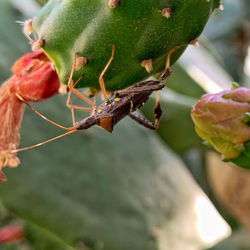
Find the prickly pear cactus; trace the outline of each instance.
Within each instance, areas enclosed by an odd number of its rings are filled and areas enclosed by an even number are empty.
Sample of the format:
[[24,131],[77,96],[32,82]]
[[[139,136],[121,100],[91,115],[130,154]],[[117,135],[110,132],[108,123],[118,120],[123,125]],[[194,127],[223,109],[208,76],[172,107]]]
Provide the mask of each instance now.
[[[74,53],[87,59],[87,64],[77,70],[74,75],[75,80],[84,75],[76,87],[86,87],[99,88],[98,78],[111,55],[112,45],[115,45],[115,57],[104,76],[106,89],[112,90],[124,88],[164,69],[166,58],[166,53],[177,46],[182,46],[171,57],[171,63],[177,60],[189,43],[200,35],[211,13],[219,4],[219,0],[119,0],[50,0],[32,20],[33,30],[38,37],[45,52],[54,63],[61,81],[66,83],[73,63]],[[145,67],[141,66],[143,61],[150,63]],[[152,59],[152,68],[149,66]]]

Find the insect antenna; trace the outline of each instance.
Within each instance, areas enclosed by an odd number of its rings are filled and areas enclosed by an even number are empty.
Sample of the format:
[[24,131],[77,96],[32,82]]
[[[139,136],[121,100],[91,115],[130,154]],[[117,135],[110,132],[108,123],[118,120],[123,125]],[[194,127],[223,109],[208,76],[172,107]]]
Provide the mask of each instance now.
[[49,119],[42,114],[38,111],[31,105],[27,102],[17,93],[16,94],[16,95],[20,101],[21,101],[30,109],[39,116],[50,123],[58,127],[68,131],[74,130],[75,129],[74,125],[73,127],[66,127],[59,124]]
[[75,130],[72,130],[57,136],[42,142],[31,146],[21,148],[13,150],[12,150],[6,153],[17,153],[23,151],[25,151],[31,149],[36,148],[48,143],[61,138],[67,135],[75,133],[77,130],[78,129],[73,129]]

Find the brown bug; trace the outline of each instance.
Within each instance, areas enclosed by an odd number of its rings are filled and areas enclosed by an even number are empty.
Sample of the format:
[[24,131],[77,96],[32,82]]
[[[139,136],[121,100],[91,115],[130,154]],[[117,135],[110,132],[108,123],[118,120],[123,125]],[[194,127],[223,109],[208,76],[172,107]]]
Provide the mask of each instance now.
[[[166,65],[164,71],[159,74],[156,80],[143,81],[125,89],[116,91],[112,99],[108,99],[107,93],[103,77],[105,73],[108,69],[114,57],[115,47],[113,44],[112,49],[112,54],[99,77],[99,83],[102,94],[105,100],[106,101],[97,107],[96,104],[97,91],[95,91],[94,97],[94,101],[91,100],[75,88],[76,84],[80,81],[81,77],[75,82],[73,80],[74,71],[86,64],[88,60],[86,57],[77,58],[75,53],[74,55],[74,60],[68,82],[67,86],[62,88],[63,91],[67,90],[68,94],[66,106],[71,109],[73,125],[72,127],[65,127],[47,118],[31,106],[24,98],[22,93],[15,92],[16,97],[42,118],[55,125],[67,131],[67,132],[45,141],[32,146],[4,151],[0,151],[0,182],[3,182],[7,180],[1,168],[8,166],[12,167],[15,165],[15,168],[20,162],[17,156],[16,158],[16,153],[38,147],[67,135],[74,133],[79,130],[87,129],[95,125],[97,125],[110,132],[112,132],[115,125],[122,119],[127,116],[130,117],[140,124],[150,129],[157,129],[162,112],[159,99],[159,91],[166,85],[157,80],[161,77],[164,83],[171,75],[170,66],[170,57],[173,52],[181,46],[175,47],[167,53]],[[155,118],[154,123],[151,122],[133,112],[140,108],[154,91],[156,91],[156,104],[154,112]],[[89,116],[80,121],[76,122],[74,112],[76,110],[90,111],[92,113]],[[81,99],[91,107],[83,107],[72,104],[71,99],[71,94],[75,95]],[[12,159],[15,159],[15,164],[12,164]]]
[[[38,144],[31,146],[14,150],[9,153],[15,153],[40,146],[82,129],[87,129],[95,125],[97,125],[110,132],[112,132],[115,125],[122,119],[127,116],[128,116],[140,124],[150,129],[157,129],[162,112],[159,99],[159,90],[165,87],[165,84],[161,83],[157,80],[156,81],[152,80],[141,82],[122,90],[119,90],[114,93],[114,98],[109,100],[106,91],[103,77],[114,58],[115,47],[113,44],[112,49],[112,54],[99,77],[99,82],[101,90],[105,100],[105,102],[96,108],[96,94],[94,102],[90,100],[84,95],[74,88],[75,86],[81,78],[80,77],[76,83],[72,82],[73,74],[77,64],[77,58],[75,54],[70,76],[69,78],[67,87],[68,91],[68,97],[66,102],[66,106],[71,109],[72,113],[73,127],[64,127],[50,120],[36,110],[20,96],[17,97],[28,106],[32,110],[44,119],[60,128],[67,130],[67,132]],[[156,103],[154,112],[155,120],[153,123],[138,115],[133,112],[140,108],[154,91],[156,91]],[[167,53],[166,64],[165,70],[158,75],[157,79],[161,77],[163,82],[164,82],[171,76],[170,61],[171,54],[177,50],[181,46],[176,46]],[[83,110],[92,112],[91,115],[78,122],[75,123],[74,110]],[[92,107],[82,107],[71,104],[71,93],[74,94]]]
[[97,125],[109,132],[112,132],[115,125],[122,119],[127,116],[129,116],[136,121],[142,125],[150,129],[157,129],[162,112],[159,103],[156,104],[155,113],[155,119],[154,124],[144,118],[138,115],[133,113],[143,105],[154,91],[160,90],[165,87],[165,84],[160,83],[159,81],[150,80],[148,81],[144,81],[122,90],[116,91],[113,98],[103,103],[94,109],[91,115],[78,122],[75,123],[75,126],[71,127],[65,127],[58,124],[50,120],[42,115],[37,111],[28,103],[24,100],[22,100],[28,107],[42,117],[55,125],[68,131],[68,132],[38,144],[31,146],[11,151],[10,153],[15,153],[29,149],[41,146],[47,143],[60,138],[64,136],[75,132],[79,130],[87,129],[95,125]]
[[137,121],[141,124],[151,129],[156,129],[158,126],[158,121],[160,118],[162,112],[159,106],[155,109],[155,114],[156,120],[154,124],[132,113],[142,106],[153,92],[161,89],[165,87],[165,84],[162,84],[158,81],[144,81],[128,88],[115,92],[114,98],[102,104],[95,109],[92,115],[76,123],[75,129],[78,130],[82,129],[86,129],[94,125],[98,125],[107,131],[112,132],[115,125],[122,119],[128,115],[132,118]]
[[[75,53],[74,60],[69,78],[67,87],[68,91],[68,97],[66,102],[66,106],[71,109],[72,113],[73,127],[65,127],[47,118],[36,110],[19,95],[16,96],[33,111],[41,117],[56,126],[68,131],[67,132],[55,137],[38,144],[31,146],[14,150],[8,153],[14,154],[18,152],[38,147],[67,135],[83,129],[87,129],[95,125],[97,125],[110,132],[112,132],[115,125],[122,119],[127,116],[128,116],[140,124],[150,129],[157,129],[162,112],[159,100],[159,90],[165,87],[165,84],[161,83],[157,80],[144,81],[136,84],[125,89],[116,91],[113,98],[109,100],[107,94],[103,77],[114,58],[115,47],[113,44],[111,56],[100,75],[99,80],[100,88],[104,97],[105,102],[96,107],[96,98],[97,92],[96,92],[94,101],[90,100],[76,89],[75,86],[81,78],[80,77],[76,83],[72,82],[73,74],[77,64],[77,58]],[[154,91],[156,91],[156,103],[154,113],[155,119],[154,124],[137,114],[133,113],[143,105]],[[171,54],[177,50],[181,46],[176,46],[167,53],[166,64],[165,70],[158,75],[157,79],[161,77],[163,82],[164,82],[171,76],[170,61]],[[90,111],[91,115],[78,122],[75,123],[74,110],[79,110]],[[74,94],[92,107],[84,107],[72,105],[71,100],[71,94]]]

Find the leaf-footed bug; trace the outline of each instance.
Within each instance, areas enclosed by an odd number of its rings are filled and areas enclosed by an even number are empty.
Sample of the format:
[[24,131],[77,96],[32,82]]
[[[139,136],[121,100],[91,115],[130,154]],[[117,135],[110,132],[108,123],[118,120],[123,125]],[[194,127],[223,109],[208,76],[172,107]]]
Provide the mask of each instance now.
[[122,119],[127,116],[129,116],[136,121],[147,128],[154,129],[158,128],[158,123],[162,112],[159,103],[157,105],[155,109],[155,122],[153,123],[133,113],[143,105],[154,91],[160,90],[165,87],[165,84],[160,83],[159,81],[150,80],[148,81],[144,81],[122,90],[116,91],[113,98],[108,101],[106,101],[94,109],[93,113],[89,116],[80,121],[75,123],[75,126],[71,127],[64,127],[58,124],[51,121],[42,115],[37,111],[28,103],[24,100],[22,100],[27,106],[43,118],[51,122],[55,125],[68,131],[68,132],[38,144],[31,146],[14,150],[9,153],[15,153],[37,147],[41,146],[47,143],[60,138],[66,135],[71,134],[79,130],[87,129],[95,125],[97,125],[101,127],[109,132],[112,132],[115,125]]
[[[74,133],[79,130],[87,129],[95,125],[97,125],[110,132],[112,132],[115,125],[122,119],[127,116],[129,116],[140,124],[150,129],[157,129],[162,112],[160,107],[159,96],[159,91],[166,85],[157,80],[153,80],[143,81],[136,84],[125,89],[116,91],[112,99],[108,99],[103,77],[114,58],[114,53],[115,47],[113,44],[112,49],[112,53],[110,58],[99,76],[99,80],[100,88],[105,100],[106,101],[97,107],[96,104],[97,90],[94,95],[94,101],[89,100],[85,95],[78,91],[75,87],[81,77],[75,82],[73,80],[74,71],[77,70],[78,60],[75,52],[74,57],[74,61],[66,88],[62,88],[68,92],[68,97],[66,102],[66,106],[71,109],[73,125],[72,127],[65,127],[47,118],[31,106],[20,94],[16,93],[16,97],[23,103],[42,118],[58,127],[68,131],[67,132],[53,138],[31,146],[1,152],[1,159],[6,163],[6,159],[13,157],[16,153],[41,146],[47,143],[55,140],[67,135]],[[154,91],[156,91],[156,104],[154,112],[155,118],[154,123],[153,123],[138,115],[133,113],[143,105]],[[170,67],[170,56],[180,46],[177,46],[168,52],[167,55],[166,66],[163,72],[160,73],[157,79],[161,77],[163,82],[165,82],[171,74]],[[75,122],[74,110],[83,110],[92,112],[89,116],[77,122]],[[83,107],[71,104],[71,94],[75,95],[92,107]],[[3,173],[0,168],[0,174],[2,174],[2,180],[7,181]],[[88,62],[86,57],[85,63],[81,63],[79,67],[82,67]],[[6,166],[9,164],[5,164],[2,166]]]

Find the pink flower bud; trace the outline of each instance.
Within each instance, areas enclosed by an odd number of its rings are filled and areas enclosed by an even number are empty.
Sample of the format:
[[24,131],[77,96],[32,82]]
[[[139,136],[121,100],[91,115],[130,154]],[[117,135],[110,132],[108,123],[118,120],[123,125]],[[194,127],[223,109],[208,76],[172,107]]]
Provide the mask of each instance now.
[[224,91],[214,94],[204,94],[201,99],[193,108],[191,112],[191,116],[195,124],[196,131],[201,138],[207,141],[228,160],[239,156],[241,152],[244,143],[250,140],[250,129],[247,117],[250,110],[250,90],[244,87],[240,87],[232,90]]

